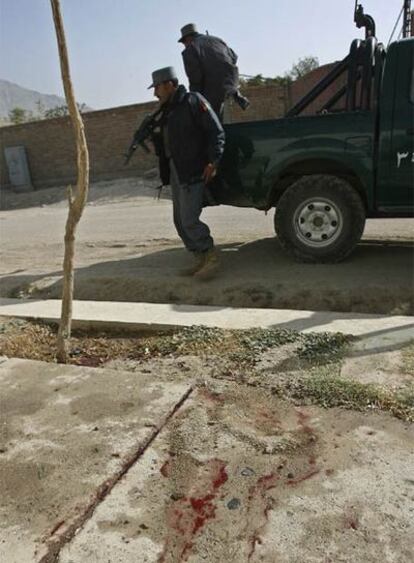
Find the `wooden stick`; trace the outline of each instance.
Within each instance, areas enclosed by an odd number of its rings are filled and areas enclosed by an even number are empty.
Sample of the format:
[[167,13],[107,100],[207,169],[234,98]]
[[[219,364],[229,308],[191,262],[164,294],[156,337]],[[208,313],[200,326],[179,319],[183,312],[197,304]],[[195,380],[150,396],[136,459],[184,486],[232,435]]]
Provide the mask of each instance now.
[[60,0],[50,0],[53,14],[58,46],[62,78],[66,100],[76,139],[77,157],[77,184],[74,196],[70,186],[68,190],[69,211],[65,231],[65,246],[63,268],[63,283],[61,317],[57,340],[57,360],[62,363],[66,363],[68,359],[68,350],[71,333],[74,278],[75,235],[77,226],[80,219],[87,200],[89,184],[89,158],[83,121],[77,106],[70,75],[69,62],[63,23],[60,6]]

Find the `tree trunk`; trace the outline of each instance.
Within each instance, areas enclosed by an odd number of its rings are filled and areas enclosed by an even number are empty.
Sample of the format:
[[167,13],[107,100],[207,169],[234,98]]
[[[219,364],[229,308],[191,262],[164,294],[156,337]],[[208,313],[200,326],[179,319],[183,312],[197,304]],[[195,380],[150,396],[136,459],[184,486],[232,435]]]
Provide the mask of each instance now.
[[61,317],[57,340],[57,360],[62,363],[66,363],[68,358],[68,349],[71,332],[74,279],[74,268],[75,236],[77,225],[80,219],[87,200],[89,181],[89,158],[84,129],[84,125],[76,103],[70,75],[69,63],[62,17],[60,6],[60,0],[50,0],[51,4],[58,45],[62,79],[66,100],[76,137],[77,157],[77,184],[75,196],[73,195],[71,187],[68,188],[69,211],[65,231],[65,246],[63,268],[63,284]]

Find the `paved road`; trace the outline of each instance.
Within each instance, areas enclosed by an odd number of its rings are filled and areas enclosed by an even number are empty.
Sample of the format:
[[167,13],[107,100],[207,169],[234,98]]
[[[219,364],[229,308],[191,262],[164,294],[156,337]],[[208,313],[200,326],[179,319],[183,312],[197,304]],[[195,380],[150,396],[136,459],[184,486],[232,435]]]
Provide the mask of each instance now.
[[[157,202],[147,197],[130,197],[122,201],[93,202],[87,206],[79,227],[76,255],[77,279],[75,297],[80,299],[191,303],[205,305],[264,307],[402,314],[413,314],[413,261],[414,219],[368,220],[362,243],[345,263],[334,265],[306,265],[296,263],[283,252],[274,236],[273,213],[265,214],[256,210],[220,207],[205,209],[204,216],[223,252],[223,270],[218,279],[204,286],[177,276],[177,269],[185,265],[187,257],[173,227],[171,204],[167,199]],[[64,229],[68,209],[62,204],[0,212],[0,224],[2,244],[1,279],[1,295],[6,296],[33,296],[59,298]]]
[[[171,203],[165,199],[157,202],[147,198],[135,198],[125,202],[103,205],[88,205],[80,224],[78,242],[102,242],[135,240],[144,241],[162,238],[173,239],[177,238],[172,222]],[[0,212],[0,228],[3,248],[12,249],[26,246],[28,242],[32,244],[45,244],[62,239],[67,212],[65,207],[48,206]],[[273,210],[267,214],[251,209],[243,209],[223,206],[206,209],[203,216],[210,226],[215,237],[221,240],[236,240],[259,239],[273,235]],[[377,219],[367,221],[364,238],[390,240],[414,240],[414,219]]]

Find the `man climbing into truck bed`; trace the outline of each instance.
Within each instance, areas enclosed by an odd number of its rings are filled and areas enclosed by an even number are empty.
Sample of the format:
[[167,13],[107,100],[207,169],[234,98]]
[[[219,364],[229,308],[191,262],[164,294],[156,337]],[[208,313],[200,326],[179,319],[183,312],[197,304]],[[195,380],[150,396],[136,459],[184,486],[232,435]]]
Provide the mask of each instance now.
[[213,109],[222,122],[223,118],[224,104],[226,99],[231,97],[245,110],[249,105],[249,101],[239,93],[239,74],[237,64],[238,55],[221,39],[211,35],[199,33],[195,24],[191,23],[182,27],[180,41],[185,47],[182,54],[185,69],[189,82],[189,90],[201,93],[210,103]]

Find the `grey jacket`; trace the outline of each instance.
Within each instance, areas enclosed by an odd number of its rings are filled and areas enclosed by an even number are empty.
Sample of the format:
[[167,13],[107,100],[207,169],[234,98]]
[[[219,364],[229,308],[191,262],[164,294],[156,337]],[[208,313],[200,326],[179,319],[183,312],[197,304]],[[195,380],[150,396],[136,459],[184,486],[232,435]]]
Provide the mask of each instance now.
[[200,93],[208,100],[216,113],[220,112],[221,106],[226,97],[230,96],[237,91],[239,82],[239,76],[237,64],[237,55],[222,39],[209,35],[198,34],[194,39],[192,43],[188,45],[182,53],[183,60],[186,73],[189,80],[189,89]]

